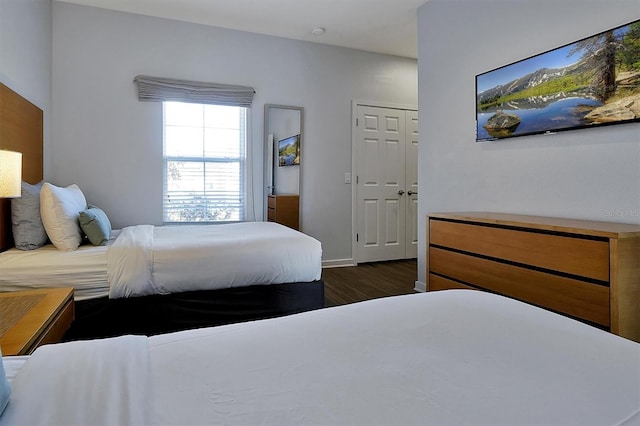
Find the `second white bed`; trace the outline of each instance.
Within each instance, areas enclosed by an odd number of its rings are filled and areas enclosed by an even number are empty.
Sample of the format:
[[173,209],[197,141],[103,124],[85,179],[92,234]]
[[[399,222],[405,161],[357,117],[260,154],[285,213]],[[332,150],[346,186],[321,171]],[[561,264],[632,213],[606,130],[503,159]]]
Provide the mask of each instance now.
[[125,228],[114,235],[107,245],[97,247],[85,245],[74,251],[61,251],[50,245],[31,251],[9,250],[0,254],[0,291],[13,291],[37,288],[74,286],[76,301],[107,296],[117,298],[199,290],[211,290],[260,284],[311,282],[321,279],[321,263],[322,251],[320,242],[309,236],[281,225],[269,222],[245,222],[232,224],[201,226],[170,226],[154,227],[147,225]]

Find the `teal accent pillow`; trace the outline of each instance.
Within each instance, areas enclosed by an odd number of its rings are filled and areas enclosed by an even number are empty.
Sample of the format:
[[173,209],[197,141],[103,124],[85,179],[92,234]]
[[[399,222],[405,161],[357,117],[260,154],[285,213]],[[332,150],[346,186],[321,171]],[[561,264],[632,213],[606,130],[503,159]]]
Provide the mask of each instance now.
[[2,354],[0,349],[0,416],[8,404],[11,391],[10,386],[5,373],[2,361]]
[[112,229],[111,224],[107,216],[103,210],[94,206],[90,206],[85,210],[79,213],[79,219],[80,227],[86,235],[90,243],[96,246],[105,245],[110,238]]

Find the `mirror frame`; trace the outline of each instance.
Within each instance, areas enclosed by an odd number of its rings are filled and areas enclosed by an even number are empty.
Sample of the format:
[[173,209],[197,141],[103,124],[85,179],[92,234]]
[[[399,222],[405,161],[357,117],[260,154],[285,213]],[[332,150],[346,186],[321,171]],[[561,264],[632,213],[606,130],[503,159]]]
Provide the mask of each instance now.
[[268,154],[269,153],[268,138],[271,131],[271,123],[269,122],[270,112],[273,110],[291,110],[298,111],[300,115],[299,121],[300,137],[300,156],[301,156],[298,175],[298,193],[300,205],[302,205],[302,166],[304,162],[304,111],[304,107],[276,104],[264,104],[264,118],[263,141],[264,157],[263,190],[264,204],[263,213],[265,220],[267,216],[267,201],[268,195],[272,193],[273,189],[268,179],[268,171],[269,167],[273,167],[272,173],[275,174],[275,170],[276,164],[271,164]]

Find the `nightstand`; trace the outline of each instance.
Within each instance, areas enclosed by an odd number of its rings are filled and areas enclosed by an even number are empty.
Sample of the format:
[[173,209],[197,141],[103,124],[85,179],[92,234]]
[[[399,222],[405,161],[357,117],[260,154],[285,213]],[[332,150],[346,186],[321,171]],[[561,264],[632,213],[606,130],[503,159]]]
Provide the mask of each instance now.
[[59,342],[70,326],[74,318],[74,301],[73,297],[74,289],[70,288],[58,288],[12,292],[0,293],[0,344],[3,356],[14,355],[29,355],[40,345]]

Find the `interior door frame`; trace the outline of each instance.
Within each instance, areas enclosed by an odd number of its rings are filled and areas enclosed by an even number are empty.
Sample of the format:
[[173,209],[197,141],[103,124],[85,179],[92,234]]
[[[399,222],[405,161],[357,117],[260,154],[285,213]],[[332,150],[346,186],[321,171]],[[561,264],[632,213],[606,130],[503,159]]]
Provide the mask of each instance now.
[[358,250],[357,243],[358,219],[357,190],[358,186],[356,181],[358,174],[358,139],[358,131],[356,123],[358,108],[360,106],[366,106],[393,109],[418,111],[418,106],[409,104],[401,104],[354,99],[351,104],[352,126],[351,134],[352,156],[351,178],[352,200],[352,262],[354,266],[358,264]]

